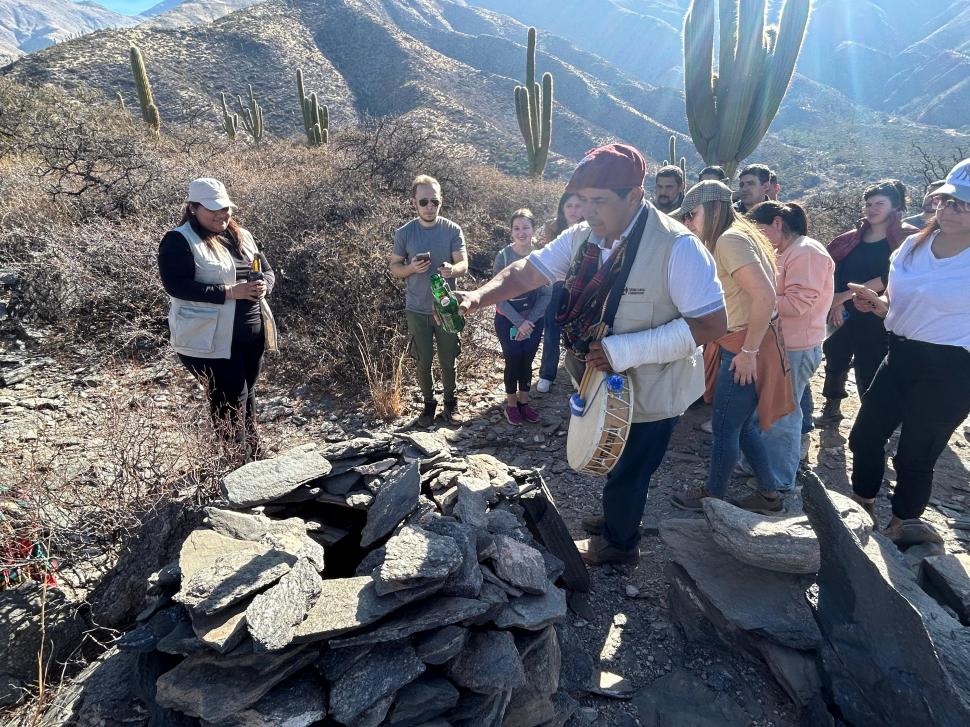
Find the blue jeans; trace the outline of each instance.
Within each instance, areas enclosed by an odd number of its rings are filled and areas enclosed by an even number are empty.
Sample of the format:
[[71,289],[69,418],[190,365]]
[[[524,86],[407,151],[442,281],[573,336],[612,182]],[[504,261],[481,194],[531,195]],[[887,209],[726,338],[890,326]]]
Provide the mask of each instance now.
[[651,477],[662,462],[678,417],[657,421],[632,424],[623,453],[613,469],[609,474],[603,492],[603,510],[605,522],[602,536],[613,546],[625,550],[635,548],[640,538],[640,524],[646,502]]
[[554,284],[551,298],[545,313],[542,352],[539,373],[540,378],[550,381],[555,381],[559,367],[560,353],[561,328],[556,322],[559,298],[563,287],[562,282]]
[[735,382],[734,373],[730,368],[735,354],[721,348],[721,365],[718,371],[713,400],[713,442],[711,450],[711,462],[706,488],[713,496],[724,497],[729,481],[742,450],[757,478],[759,491],[767,492],[777,491],[782,486],[769,464],[769,455],[759,428],[756,412],[758,398],[755,384],[741,385]]
[[[778,483],[778,490],[788,491],[794,488],[795,479],[800,459],[800,441],[803,428],[803,411],[800,405],[793,412],[778,420],[765,432],[761,433],[768,455],[768,466],[773,474],[773,481]],[[794,398],[798,403],[802,400],[804,391],[809,387],[810,380],[821,363],[822,353],[821,345],[812,349],[787,352],[791,368]]]
[[[814,410],[814,404],[812,392],[810,385],[806,385],[800,401],[800,407],[802,414],[802,423],[801,430],[802,434],[808,433],[815,429],[813,416]],[[810,384],[811,375],[807,383]]]

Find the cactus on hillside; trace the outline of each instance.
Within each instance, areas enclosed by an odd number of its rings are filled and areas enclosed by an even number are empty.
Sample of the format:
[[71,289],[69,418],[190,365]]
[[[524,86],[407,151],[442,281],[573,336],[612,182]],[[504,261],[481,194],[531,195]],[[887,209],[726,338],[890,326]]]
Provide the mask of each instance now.
[[156,134],[160,132],[160,115],[154,101],[150,83],[140,50],[135,46],[130,47],[130,60],[134,81],[140,104],[142,118]]
[[329,142],[329,108],[325,105],[320,105],[316,93],[306,95],[302,69],[297,69],[297,82],[298,98],[300,102],[305,131],[309,146],[317,147]]
[[252,138],[255,144],[259,145],[262,141],[264,133],[263,116],[262,108],[256,100],[252,86],[250,84],[248,88],[249,94],[249,106],[244,106],[242,97],[237,96],[237,102],[243,124],[245,128]]
[[[676,160],[676,136],[672,134],[669,138],[669,148],[668,158],[663,161],[663,166],[678,164],[674,160]],[[682,156],[680,159],[678,166],[679,166],[686,182],[686,157]]]
[[225,93],[221,93],[221,97],[223,120],[223,127],[231,141],[235,141],[238,131],[238,124],[239,118],[238,114],[232,113],[229,109],[226,99]]
[[[739,163],[753,152],[764,136],[787,90],[804,37],[811,7],[811,0],[784,0],[778,28],[766,28],[766,0],[692,0],[684,21],[685,88],[687,114],[691,136],[698,151],[707,164],[719,164],[732,176]],[[717,73],[713,69],[715,47],[720,47]],[[719,39],[715,39],[715,19],[719,25]]]
[[526,63],[526,85],[514,87],[515,110],[520,130],[526,145],[529,164],[530,176],[541,177],[548,158],[551,138],[553,95],[553,76],[548,72],[543,74],[541,89],[535,78],[537,34],[535,27],[530,27],[528,33],[528,41]]

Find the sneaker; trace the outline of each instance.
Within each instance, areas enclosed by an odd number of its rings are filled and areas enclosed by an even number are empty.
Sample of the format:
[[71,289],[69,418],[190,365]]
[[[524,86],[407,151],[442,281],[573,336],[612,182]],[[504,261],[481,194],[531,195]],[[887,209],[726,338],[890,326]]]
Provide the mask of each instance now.
[[457,401],[444,402],[444,408],[442,414],[442,420],[451,425],[459,426],[464,423],[464,418]]
[[875,510],[875,498],[865,498],[860,496],[853,492],[851,495],[851,499],[862,507],[870,517],[875,527],[878,527],[878,522]]
[[523,416],[518,406],[505,406],[505,417],[509,423],[514,426],[519,426],[523,424]]
[[800,446],[800,462],[807,462],[811,445],[811,437],[809,432],[806,432],[801,435]]
[[603,538],[598,536],[594,536],[590,538],[578,541],[575,544],[582,558],[588,565],[597,566],[609,564],[636,565],[639,560],[639,547],[626,550],[615,547]]
[[943,539],[932,526],[918,518],[901,520],[894,517],[884,532],[885,536],[901,548],[929,542],[943,544]]
[[841,421],[844,417],[840,410],[841,408],[841,399],[826,399],[826,402],[820,415],[815,420],[817,424],[822,424],[835,423]]
[[539,378],[537,385],[537,391],[540,393],[548,393],[550,390],[552,385],[552,381],[543,378]]
[[701,430],[709,434],[713,433],[713,419],[708,419],[700,424],[699,427]]
[[671,504],[680,509],[695,512],[703,512],[702,500],[706,498],[715,496],[708,492],[705,487],[695,487],[681,493],[675,493],[671,498]]
[[414,426],[421,428],[429,428],[433,425],[437,404],[436,400],[432,400],[428,402],[425,402],[423,410],[421,414],[415,421]]
[[737,507],[752,512],[769,516],[778,514],[783,512],[784,508],[783,499],[780,495],[776,495],[774,498],[768,497],[758,490],[747,497],[740,500],[736,500],[731,503]]
[[527,403],[519,403],[518,408],[523,418],[530,423],[535,423],[539,422],[541,417],[538,412]]

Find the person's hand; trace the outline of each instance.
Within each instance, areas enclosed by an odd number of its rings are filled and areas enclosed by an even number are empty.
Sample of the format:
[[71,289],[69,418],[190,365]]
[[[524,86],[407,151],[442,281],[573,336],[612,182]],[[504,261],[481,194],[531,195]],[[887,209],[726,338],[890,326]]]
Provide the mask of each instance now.
[[534,322],[525,319],[518,327],[518,335],[516,340],[524,340],[530,337],[534,330]]
[[734,357],[731,363],[730,368],[734,373],[735,382],[741,385],[748,385],[756,382],[757,354],[742,351]]
[[256,281],[252,282],[242,281],[231,286],[227,289],[226,296],[227,300],[231,299],[236,300],[247,300],[256,302],[265,296],[267,287],[265,281]]
[[828,315],[827,320],[828,324],[834,328],[840,328],[844,323],[843,311],[844,311],[843,305],[840,302],[840,304],[831,308]]
[[447,262],[443,262],[438,268],[438,272],[442,277],[447,278],[454,278],[453,268],[453,264]]
[[476,312],[481,306],[480,295],[475,291],[455,291],[455,295],[459,298],[459,313],[464,317]]
[[430,269],[431,265],[430,259],[420,259],[415,257],[411,259],[408,268],[412,274],[422,274],[426,272]]
[[589,352],[586,356],[586,365],[598,371],[611,372],[612,368],[603,346],[602,342],[594,342],[590,344]]
[[870,312],[883,317],[888,313],[888,305],[884,299],[871,289],[860,285],[851,284],[853,293],[853,304],[858,311],[865,312]]

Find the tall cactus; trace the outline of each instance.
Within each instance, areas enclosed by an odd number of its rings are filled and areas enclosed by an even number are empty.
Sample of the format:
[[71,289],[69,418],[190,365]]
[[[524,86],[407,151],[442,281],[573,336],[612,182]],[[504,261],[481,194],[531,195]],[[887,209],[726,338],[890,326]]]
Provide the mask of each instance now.
[[682,156],[680,159],[679,164],[675,162],[676,158],[676,136],[672,134],[669,138],[669,148],[668,158],[663,161],[663,166],[678,164],[678,165],[686,181],[686,157]]
[[548,72],[543,74],[541,89],[535,78],[537,35],[535,27],[530,27],[528,33],[528,42],[526,62],[526,81],[524,86],[516,86],[514,91],[515,109],[520,130],[526,145],[530,172],[532,177],[541,177],[548,158],[551,136],[553,93],[553,76]]
[[222,92],[221,96],[223,120],[223,127],[232,142],[237,138],[239,117],[238,114],[232,113],[229,109],[226,99],[226,94]]
[[242,97],[237,96],[237,102],[244,127],[251,136],[255,144],[259,145],[262,141],[264,133],[263,118],[263,113],[261,107],[256,100],[252,86],[250,84],[248,88],[249,94],[249,106],[244,106]]
[[142,118],[157,135],[160,130],[160,115],[154,101],[151,87],[140,50],[135,46],[130,46],[130,62],[134,81],[139,100]]
[[297,80],[298,100],[300,101],[305,131],[309,146],[317,147],[329,142],[329,110],[327,106],[319,104],[316,93],[306,95],[302,69],[297,69]]
[[[684,36],[686,108],[690,132],[696,148],[707,164],[719,164],[732,176],[739,163],[755,150],[775,116],[789,85],[804,38],[812,0],[785,0],[778,28],[766,28],[766,0],[693,0],[685,18]],[[713,70],[714,47],[719,44],[719,57],[717,73]],[[715,42],[715,18],[719,25],[719,43]]]

